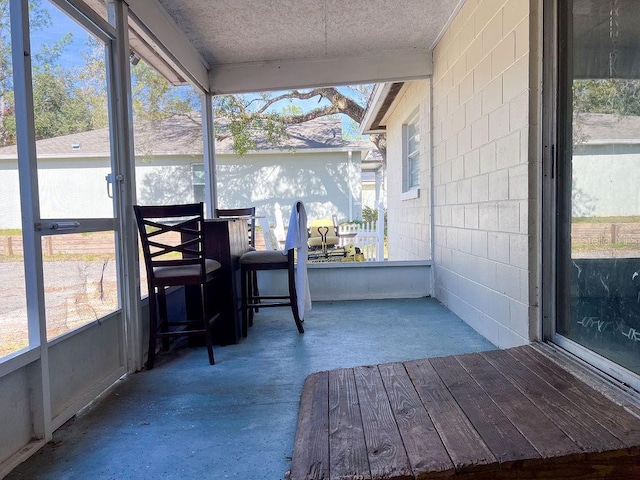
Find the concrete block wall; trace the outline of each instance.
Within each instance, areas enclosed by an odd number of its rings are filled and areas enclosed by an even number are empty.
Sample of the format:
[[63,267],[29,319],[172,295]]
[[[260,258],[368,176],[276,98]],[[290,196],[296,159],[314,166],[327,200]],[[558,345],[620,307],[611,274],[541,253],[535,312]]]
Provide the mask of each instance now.
[[[388,259],[393,261],[416,260],[431,260],[431,222],[430,203],[431,189],[430,172],[431,168],[430,159],[431,154],[430,133],[430,80],[407,82],[401,91],[387,122],[387,162],[389,166],[387,174]],[[414,198],[403,198],[403,125],[413,118],[417,108],[420,119],[420,183],[418,196]]]
[[528,343],[532,336],[529,290],[531,269],[536,268],[529,259],[529,220],[530,182],[529,178],[530,16],[529,0],[467,0],[434,50],[433,101],[433,147],[435,296],[480,333],[502,349]]

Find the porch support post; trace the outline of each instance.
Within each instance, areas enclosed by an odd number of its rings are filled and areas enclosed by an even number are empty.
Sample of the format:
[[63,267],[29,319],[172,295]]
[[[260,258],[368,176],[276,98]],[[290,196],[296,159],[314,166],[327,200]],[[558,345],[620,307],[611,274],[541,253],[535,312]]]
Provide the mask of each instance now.
[[118,232],[118,241],[123,267],[119,273],[122,287],[121,297],[123,302],[125,357],[127,371],[132,372],[142,369],[143,364],[142,316],[141,307],[139,257],[137,237],[137,228],[132,207],[136,200],[135,162],[130,77],[128,31],[128,6],[123,0],[109,0],[107,3],[109,22],[116,29],[116,37],[110,50],[110,61],[108,67],[108,73],[110,120],[110,131],[115,133],[115,140],[112,144],[112,155],[114,155],[114,175],[121,180],[114,183],[114,193],[116,200],[117,217],[119,221]]
[[[35,128],[33,102],[28,2],[21,0],[11,0],[10,7],[12,52],[19,179],[23,237],[25,279],[29,342],[29,347],[39,347],[40,392],[33,393],[42,397],[41,410],[31,411],[33,426],[33,436],[46,442],[52,439],[51,408],[51,400],[48,347],[46,339],[46,320],[41,237],[34,224],[40,220]],[[38,402],[31,403],[38,409]]]
[[214,138],[214,123],[212,101],[212,95],[206,92],[201,95],[202,111],[203,155],[205,182],[205,198],[206,214],[207,218],[214,218],[217,207],[217,185]]
[[378,211],[377,228],[376,226],[377,234],[377,261],[384,261],[384,206],[381,200],[378,204]]
[[377,228],[377,255],[376,260],[381,261],[385,260],[384,255],[384,204],[381,197],[381,192],[384,174],[383,167],[379,167],[375,173],[375,203],[378,213]]

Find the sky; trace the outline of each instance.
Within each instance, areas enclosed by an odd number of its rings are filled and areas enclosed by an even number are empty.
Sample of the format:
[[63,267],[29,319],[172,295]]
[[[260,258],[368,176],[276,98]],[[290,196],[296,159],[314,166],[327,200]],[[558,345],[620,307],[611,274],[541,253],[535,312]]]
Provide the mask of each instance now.
[[64,12],[54,5],[47,1],[43,0],[41,4],[42,8],[49,12],[53,24],[47,28],[34,30],[31,31],[31,42],[32,52],[37,53],[43,44],[50,45],[61,40],[65,34],[72,33],[72,43],[65,50],[60,59],[61,65],[65,67],[78,66],[84,63],[82,58],[79,52],[84,49],[88,35],[85,29],[72,19]]
[[[32,52],[36,53],[41,49],[42,45],[50,45],[61,40],[65,34],[70,32],[72,36],[71,44],[67,47],[59,59],[61,66],[66,68],[78,66],[82,66],[84,62],[81,52],[86,49],[86,43],[88,36],[87,31],[64,12],[47,0],[42,0],[41,7],[49,12],[52,21],[52,25],[45,29],[32,30],[31,35]],[[292,104],[300,107],[305,111],[324,105],[330,104],[327,100],[323,100],[319,103],[317,98],[304,101],[298,100],[294,100]],[[358,136],[359,132],[353,130],[351,123],[347,117],[343,115],[343,131],[353,137]],[[278,106],[280,109],[283,105]]]

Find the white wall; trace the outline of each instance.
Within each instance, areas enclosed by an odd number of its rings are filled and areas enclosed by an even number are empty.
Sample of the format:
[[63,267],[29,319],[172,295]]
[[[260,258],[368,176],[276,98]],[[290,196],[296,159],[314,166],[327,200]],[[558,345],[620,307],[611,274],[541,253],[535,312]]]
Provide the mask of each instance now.
[[[102,393],[127,371],[124,366],[123,319],[120,314],[114,314],[91,323],[51,341],[45,347],[49,352],[49,391],[43,391],[42,364],[39,358],[40,349],[33,349],[13,358],[4,359],[0,367],[0,404],[3,408],[0,432],[0,478],[35,452],[42,444],[45,416],[49,411],[50,415],[46,420],[52,430],[56,429]],[[42,407],[46,404],[50,405],[48,409]]]
[[267,216],[271,224],[275,226],[275,203],[280,204],[286,225],[288,222],[291,207],[297,199],[303,199],[309,221],[318,218],[330,218],[335,213],[340,221],[361,219],[361,163],[360,152],[353,152],[350,160],[347,151],[310,153],[302,152],[239,156],[233,155],[220,155],[216,157],[218,180],[218,202],[220,208],[236,208],[246,206],[255,206],[257,214]]
[[16,159],[10,160],[0,160],[0,228],[21,228],[21,212],[19,186],[19,179]]
[[[406,83],[400,93],[386,122],[387,132],[387,160],[389,167],[387,171],[388,235],[388,260],[423,260],[431,258],[431,222],[430,205],[431,186],[430,173],[431,167],[430,158],[431,154],[430,131],[430,81],[425,80]],[[416,108],[420,116],[420,183],[418,196],[414,198],[403,198],[403,127],[415,114]]]
[[[431,263],[427,261],[392,262],[385,261],[381,262],[352,262],[307,264],[310,292],[312,301],[361,300],[374,299],[403,298],[418,298],[429,296],[431,291]],[[260,292],[267,295],[284,295],[288,294],[286,270],[260,272],[258,276]]]
[[581,154],[574,154],[572,164],[573,187],[572,196],[572,204],[573,216],[595,217],[640,215],[640,168],[640,145],[620,146],[603,145],[598,147],[581,146]]
[[509,347],[526,343],[535,336],[535,311],[529,299],[529,283],[535,264],[529,260],[529,235],[536,233],[529,223],[529,142],[530,8],[528,0],[467,0],[434,50],[433,123],[434,237],[435,296],[474,328],[499,347]]

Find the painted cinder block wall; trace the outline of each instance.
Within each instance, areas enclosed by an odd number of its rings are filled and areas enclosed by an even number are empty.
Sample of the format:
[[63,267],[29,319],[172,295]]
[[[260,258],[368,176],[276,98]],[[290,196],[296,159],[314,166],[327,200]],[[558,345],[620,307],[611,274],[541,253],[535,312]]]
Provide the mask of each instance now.
[[[387,162],[390,167],[387,174],[388,240],[388,259],[393,261],[416,260],[431,260],[431,204],[430,200],[431,190],[430,172],[431,168],[430,159],[431,154],[430,131],[430,80],[424,80],[405,83],[397,103],[389,114],[389,118],[386,125],[387,133]],[[420,116],[420,184],[417,195],[403,196],[403,128],[417,112]]]
[[530,284],[536,267],[529,253],[529,236],[535,232],[529,219],[530,186],[529,143],[530,8],[528,0],[467,0],[434,50],[433,101],[434,266],[434,293],[437,298],[479,332],[499,347],[504,348],[527,343],[535,337],[535,309],[530,298]]

